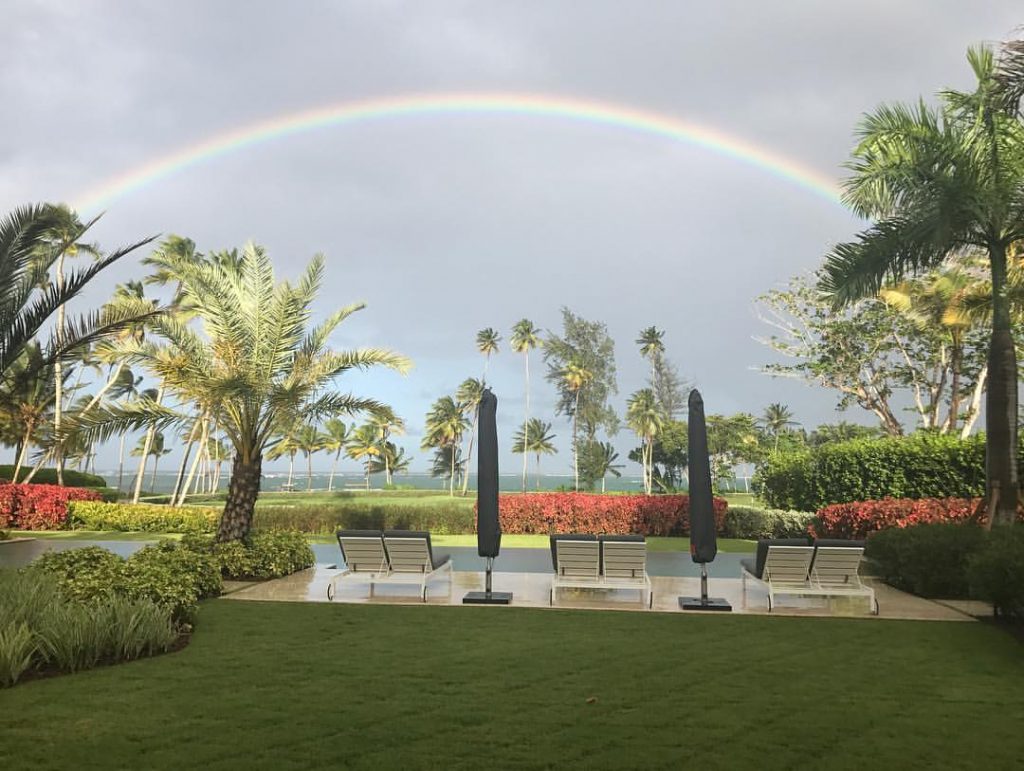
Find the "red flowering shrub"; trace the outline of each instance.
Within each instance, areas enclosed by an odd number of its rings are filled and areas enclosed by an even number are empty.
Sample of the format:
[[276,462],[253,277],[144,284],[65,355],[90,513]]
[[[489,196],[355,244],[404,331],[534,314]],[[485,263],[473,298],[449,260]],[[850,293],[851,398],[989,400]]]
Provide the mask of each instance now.
[[62,487],[57,485],[33,484],[5,484],[0,484],[0,526],[29,530],[61,529],[66,524],[68,513],[68,505],[70,501],[101,501],[103,496],[97,491],[85,488]]
[[984,512],[976,517],[979,499],[967,498],[950,498],[888,499],[828,505],[818,511],[816,523],[809,526],[812,536],[860,539],[875,531],[893,527],[904,528],[913,525],[927,523],[952,523],[984,520]]
[[[499,496],[500,526],[505,533],[637,534],[657,536],[689,534],[689,497],[685,495],[657,496],[635,495],[602,495],[582,493],[529,493]],[[725,499],[714,498],[714,508],[717,530],[722,529],[728,504]]]

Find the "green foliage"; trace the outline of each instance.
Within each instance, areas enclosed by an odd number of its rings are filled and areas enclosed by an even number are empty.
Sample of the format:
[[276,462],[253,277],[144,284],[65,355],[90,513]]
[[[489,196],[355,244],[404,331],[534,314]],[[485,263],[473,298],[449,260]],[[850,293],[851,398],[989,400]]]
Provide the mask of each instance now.
[[189,536],[182,540],[182,548],[211,561],[224,577],[235,579],[267,579],[281,577],[312,566],[316,559],[303,534],[296,532],[254,530],[248,542],[236,541],[217,543],[212,538],[203,536]]
[[9,622],[4,626],[0,626],[0,687],[6,687],[15,684],[22,674],[31,666],[33,656],[36,651],[36,643],[31,630],[26,623]]
[[815,511],[829,504],[887,498],[968,498],[981,496],[984,491],[984,436],[974,436],[962,441],[954,436],[922,433],[911,437],[853,441],[821,446],[804,452],[773,455],[764,461],[755,475],[755,489],[768,506],[805,511]]
[[985,541],[986,531],[974,524],[942,524],[916,525],[904,528],[890,528],[872,533],[867,541],[866,555],[873,561],[880,576],[888,583],[898,588],[924,597],[949,598],[964,598],[970,596],[967,569],[969,557],[981,549]]
[[209,507],[176,507],[152,504],[118,504],[95,502],[74,502],[69,507],[69,521],[73,529],[127,531],[140,531],[162,533],[214,533],[220,518],[220,509]]
[[834,424],[821,424],[807,436],[807,444],[813,447],[817,447],[828,444],[833,444],[858,439],[876,439],[882,437],[882,430],[875,426],[864,426],[844,421]]
[[400,529],[425,530],[440,534],[475,533],[475,522],[471,500],[455,500],[437,505],[423,506],[379,505],[368,502],[347,503],[344,507],[325,505],[270,506],[257,508],[254,522],[256,528],[264,530],[274,529],[291,530],[314,534],[333,534],[339,529]]
[[[63,475],[65,487],[75,487],[106,488],[107,484],[106,480],[102,477],[65,468]],[[51,467],[40,468],[32,479],[33,484],[57,484],[56,469]],[[10,481],[13,475],[14,465],[0,465],[0,480]],[[23,481],[31,469],[22,468],[19,477],[19,481]]]
[[730,505],[726,512],[722,534],[726,538],[754,539],[769,538],[789,538],[805,536],[808,532],[808,527],[814,519],[814,515],[810,513]]
[[976,597],[992,603],[996,612],[1000,615],[1019,620],[1024,620],[1024,528],[1017,525],[993,528],[983,547],[968,558],[967,575],[972,594]]

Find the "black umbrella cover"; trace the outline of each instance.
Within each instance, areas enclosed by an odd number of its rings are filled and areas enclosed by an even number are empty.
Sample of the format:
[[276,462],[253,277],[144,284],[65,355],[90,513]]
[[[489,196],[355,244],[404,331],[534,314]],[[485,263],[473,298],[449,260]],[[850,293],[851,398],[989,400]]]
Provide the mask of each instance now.
[[689,506],[690,510],[690,549],[693,563],[712,563],[717,553],[716,532],[704,405],[700,392],[693,388],[689,394],[688,409]]
[[498,450],[496,421],[497,399],[488,387],[483,393],[479,408],[478,433],[477,515],[478,549],[479,556],[493,558],[499,555],[501,535],[498,504]]

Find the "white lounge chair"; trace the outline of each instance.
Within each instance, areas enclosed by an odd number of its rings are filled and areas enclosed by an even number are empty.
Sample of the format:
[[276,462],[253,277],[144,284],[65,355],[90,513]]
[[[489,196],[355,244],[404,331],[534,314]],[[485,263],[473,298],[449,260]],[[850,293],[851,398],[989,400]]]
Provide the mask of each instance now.
[[426,602],[428,581],[447,570],[450,579],[452,564],[449,555],[434,555],[429,533],[420,531],[364,531],[338,531],[337,537],[347,569],[331,578],[327,588],[328,599],[333,600],[337,582],[341,580],[363,580],[369,582],[371,598],[376,584],[387,583],[402,583],[419,584],[421,599]]
[[843,596],[862,597],[868,600],[869,611],[877,615],[879,611],[877,600],[873,589],[863,583],[859,574],[859,567],[862,562],[864,548],[861,542],[848,542],[818,540],[815,545],[815,553],[810,573],[810,581],[813,593],[831,597]]
[[650,580],[646,571],[646,544],[643,536],[604,536],[598,537],[591,535],[560,535],[551,537],[550,543],[554,573],[548,601],[553,606],[558,588],[625,589],[639,589],[648,607],[652,606],[653,596]]

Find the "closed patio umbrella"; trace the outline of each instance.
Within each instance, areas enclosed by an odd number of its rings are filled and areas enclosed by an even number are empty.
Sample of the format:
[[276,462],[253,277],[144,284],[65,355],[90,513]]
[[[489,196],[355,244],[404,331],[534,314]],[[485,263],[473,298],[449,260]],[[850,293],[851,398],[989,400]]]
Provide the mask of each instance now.
[[489,388],[485,388],[480,401],[478,423],[477,523],[478,554],[486,559],[485,592],[469,592],[462,601],[468,604],[509,604],[512,598],[511,592],[492,592],[492,574],[493,562],[500,552],[501,534],[498,501],[498,448],[496,422],[497,399]]
[[700,392],[694,389],[689,393],[688,407],[689,508],[690,512],[690,550],[692,561],[701,565],[701,597],[679,597],[679,605],[686,610],[704,610],[731,611],[731,606],[722,598],[708,598],[707,581],[707,564],[714,560],[717,553],[716,530],[704,405]]

